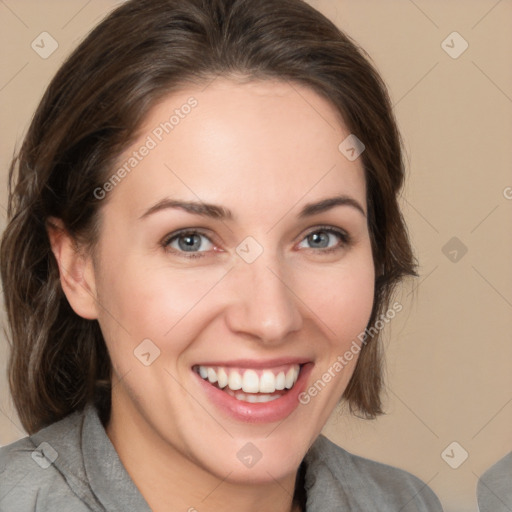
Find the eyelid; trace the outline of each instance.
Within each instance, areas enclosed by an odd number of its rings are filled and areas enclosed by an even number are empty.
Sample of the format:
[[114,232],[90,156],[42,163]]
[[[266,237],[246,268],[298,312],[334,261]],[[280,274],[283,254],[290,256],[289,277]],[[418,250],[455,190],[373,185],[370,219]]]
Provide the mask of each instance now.
[[308,230],[307,230],[306,234],[302,236],[301,240],[302,240],[311,234],[316,232],[323,231],[336,234],[342,238],[345,243],[349,243],[352,239],[350,234],[344,229],[330,225],[317,225]]
[[[177,254],[186,258],[195,258],[207,256],[210,251],[202,251],[194,252],[178,251],[168,247],[172,241],[180,236],[189,234],[191,235],[195,234],[203,236],[209,240],[212,245],[217,246],[214,239],[208,231],[202,228],[184,228],[171,233],[164,238],[161,243],[165,250]],[[323,231],[337,235],[341,239],[341,243],[334,247],[321,249],[309,248],[309,250],[319,253],[328,253],[342,248],[351,243],[352,239],[351,235],[344,229],[330,225],[316,225],[307,229],[305,233],[300,235],[295,243],[300,243],[310,235],[317,232]]]
[[325,256],[338,252],[352,245],[352,236],[344,229],[328,225],[321,225],[319,226],[315,226],[304,234],[298,243],[302,243],[309,236],[314,233],[321,232],[337,235],[339,241],[337,244],[331,247],[323,248],[306,248],[301,250],[307,250],[308,253],[312,253],[316,255]]
[[[202,228],[184,228],[173,232],[165,236],[160,244],[165,248],[175,239],[181,236],[189,234],[190,236],[195,234],[203,236],[209,240],[212,245],[217,246],[217,244],[214,239],[215,237],[211,235],[208,231]],[[183,251],[176,251],[180,254],[187,254]],[[202,252],[208,252],[206,251],[199,251]]]
[[177,237],[181,235],[190,234],[199,234],[204,236],[214,243],[211,239],[211,235],[203,228],[197,228],[191,227],[193,228],[185,228],[174,231],[165,236],[161,243],[167,243]]

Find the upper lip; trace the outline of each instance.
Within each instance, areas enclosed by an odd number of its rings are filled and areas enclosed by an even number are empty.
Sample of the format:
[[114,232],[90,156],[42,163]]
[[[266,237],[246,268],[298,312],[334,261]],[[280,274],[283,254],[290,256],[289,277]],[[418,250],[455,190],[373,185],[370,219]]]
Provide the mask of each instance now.
[[311,359],[302,357],[280,357],[282,358],[266,359],[239,359],[227,361],[209,361],[197,363],[193,366],[217,367],[234,367],[252,369],[258,369],[271,368],[284,365],[293,364],[297,364],[301,365],[312,361]]

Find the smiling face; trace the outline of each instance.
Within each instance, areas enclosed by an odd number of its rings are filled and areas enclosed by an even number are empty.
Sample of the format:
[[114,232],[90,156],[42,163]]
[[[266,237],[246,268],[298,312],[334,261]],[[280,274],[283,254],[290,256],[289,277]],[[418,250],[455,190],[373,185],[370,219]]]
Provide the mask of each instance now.
[[[101,233],[93,269],[97,316],[113,363],[114,380],[112,414],[107,431],[116,445],[128,436],[141,453],[182,459],[182,468],[196,467],[219,478],[237,482],[267,482],[294,474],[311,443],[315,440],[345,390],[356,363],[356,357],[334,373],[332,367],[367,325],[373,304],[374,270],[366,213],[366,188],[361,158],[350,162],[337,147],[349,135],[332,106],[313,91],[295,84],[267,81],[241,84],[219,78],[203,90],[193,87],[171,95],[151,110],[138,139],[119,161],[127,170],[106,186],[108,196],[101,210]],[[320,391],[305,404],[297,397],[321,379]],[[245,464],[251,456],[261,457],[255,465]]]

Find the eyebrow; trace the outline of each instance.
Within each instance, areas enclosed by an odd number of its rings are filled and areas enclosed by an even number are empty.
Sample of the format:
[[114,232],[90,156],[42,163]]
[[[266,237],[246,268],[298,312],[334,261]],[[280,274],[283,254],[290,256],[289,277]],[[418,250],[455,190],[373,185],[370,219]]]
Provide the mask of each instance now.
[[[213,219],[228,220],[233,220],[234,216],[231,210],[219,205],[210,204],[202,202],[190,201],[186,201],[169,198],[164,198],[145,211],[139,218],[139,221],[159,211],[167,209],[180,209],[192,214],[208,217]],[[329,210],[337,206],[348,206],[354,208],[366,217],[365,210],[357,200],[347,195],[338,195],[315,202],[306,204],[299,213],[298,217],[303,218],[315,215]]]

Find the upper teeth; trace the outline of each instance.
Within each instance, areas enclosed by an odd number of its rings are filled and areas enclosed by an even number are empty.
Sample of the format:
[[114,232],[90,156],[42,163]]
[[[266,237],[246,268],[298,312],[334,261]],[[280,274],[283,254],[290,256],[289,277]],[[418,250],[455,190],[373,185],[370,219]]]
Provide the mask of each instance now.
[[288,370],[274,371],[269,369],[259,370],[246,369],[246,370],[222,367],[214,367],[198,366],[198,372],[203,379],[207,380],[212,384],[217,382],[221,389],[227,386],[234,391],[242,389],[245,393],[272,393],[278,390],[291,389],[298,379],[300,369],[300,365],[296,364],[290,366]]

